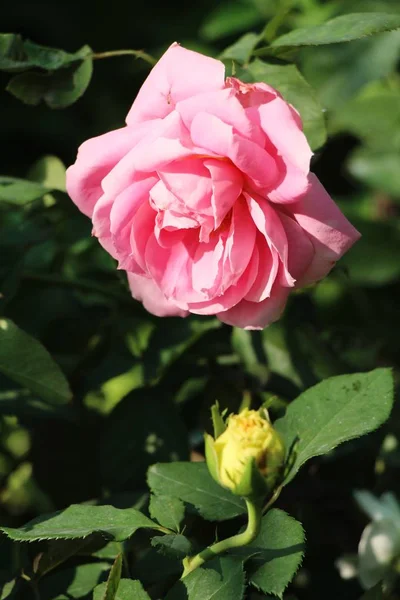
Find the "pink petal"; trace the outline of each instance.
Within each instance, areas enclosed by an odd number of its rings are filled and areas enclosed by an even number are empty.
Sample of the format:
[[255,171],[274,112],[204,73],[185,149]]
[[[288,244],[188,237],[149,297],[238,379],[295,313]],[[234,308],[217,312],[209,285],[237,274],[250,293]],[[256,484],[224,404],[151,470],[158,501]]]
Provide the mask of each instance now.
[[176,295],[176,289],[179,283],[183,281],[186,287],[191,291],[191,281],[186,277],[187,269],[187,264],[191,257],[185,242],[180,242],[168,248],[164,248],[160,246],[154,234],[149,234],[145,253],[146,267],[147,271],[154,280],[156,284],[165,296],[170,299],[179,299]]
[[193,157],[185,160],[175,161],[159,169],[159,175],[161,180],[165,185],[181,202],[185,206],[193,210],[200,212],[208,211],[211,215],[211,199],[212,187],[210,174],[203,164],[203,159]]
[[[137,211],[131,227],[130,242],[131,253],[133,258],[144,272],[147,272],[147,265],[145,255],[147,244],[150,236],[154,236],[154,231],[156,215],[156,211],[155,211],[148,202],[142,204]],[[129,268],[125,264],[120,266],[127,269]]]
[[253,253],[257,230],[250,215],[246,201],[243,196],[233,205],[231,222],[228,236],[226,240],[224,261],[223,266],[222,291],[225,291],[229,287],[236,284],[248,265]]
[[249,207],[250,213],[257,228],[264,236],[269,246],[277,251],[283,266],[283,274],[286,286],[293,287],[295,280],[291,275],[288,268],[288,254],[289,254],[287,237],[279,216],[276,210],[270,205],[268,201],[258,196],[254,198],[245,193],[245,195]]
[[259,267],[257,277],[249,291],[246,295],[244,299],[253,302],[261,302],[271,295],[271,291],[277,275],[280,263],[279,256],[274,247],[269,247],[264,237],[258,231],[257,235],[256,242],[259,253]]
[[187,128],[190,129],[193,121],[197,114],[204,112],[214,116],[224,123],[233,127],[238,134],[251,140],[262,147],[264,147],[265,137],[259,126],[251,121],[236,96],[236,91],[231,88],[226,88],[221,90],[203,93],[197,95],[189,98],[177,104],[176,108]]
[[[146,130],[146,135],[126,153],[104,179],[102,185],[105,192],[112,194],[119,193],[134,181],[138,177],[138,173],[153,173],[159,166],[180,158],[192,155],[193,151],[183,144],[183,141],[192,144],[178,113],[174,112],[164,119],[141,124],[137,126],[138,130]],[[136,126],[127,128],[135,130]],[[141,174],[138,178],[144,178]]]
[[315,257],[298,285],[302,285],[316,281],[322,278],[329,272],[336,262],[360,237],[359,233],[344,216],[315,175],[311,173],[309,177],[311,187],[307,195],[295,204],[287,205],[300,227],[306,232],[314,247]]
[[226,237],[226,231],[224,235],[213,234],[208,243],[199,243],[196,250],[193,260],[192,269],[192,281],[193,289],[199,292],[203,297],[208,299],[214,297],[219,287],[222,275],[222,261],[224,256]]
[[288,288],[283,288],[277,283],[273,288],[271,296],[262,302],[250,302],[246,300],[242,300],[233,307],[226,311],[216,315],[222,322],[248,330],[258,330],[266,327],[280,318],[285,306],[289,292]]
[[227,310],[239,302],[246,295],[256,279],[259,265],[258,249],[254,246],[253,254],[247,268],[236,284],[229,287],[225,293],[210,300],[205,302],[189,303],[188,304],[189,311],[195,314],[208,315],[215,314]]
[[211,202],[214,220],[214,228],[217,229],[219,227],[229,211],[232,207],[241,193],[243,185],[243,178],[239,170],[231,164],[229,162],[215,159],[204,159],[204,165],[208,170],[211,176],[212,194]]
[[69,167],[67,171],[67,189],[70,196],[81,211],[91,218],[95,204],[103,193],[102,181],[109,172],[125,154],[135,146],[145,133],[145,128],[140,127],[136,130],[125,127],[88,140],[80,146],[75,164]]
[[223,63],[219,61],[186,49],[174,42],[164,54],[152,70],[141,88],[128,114],[126,121],[129,126],[145,120],[165,117],[173,110],[177,102],[205,92],[224,88],[224,75],[225,69]]
[[192,140],[197,145],[222,157],[229,158],[243,174],[247,175],[257,187],[271,189],[280,177],[275,161],[270,154],[253,142],[241,136],[235,132],[232,126],[226,124],[216,117],[205,113],[199,113],[192,122],[191,131]]
[[177,316],[184,317],[188,316],[189,312],[181,309],[175,305],[172,301],[166,299],[152,279],[147,276],[130,273],[127,273],[130,288],[133,297],[143,303],[146,310],[155,315],[160,317],[171,316]]
[[314,247],[311,241],[305,232],[295,220],[282,212],[280,215],[280,220],[284,228],[288,242],[288,269],[290,273],[295,280],[300,280],[309,267],[314,258]]
[[306,138],[300,126],[299,117],[292,107],[279,97],[257,108],[261,125],[269,140],[276,148],[281,165],[282,179],[275,189],[269,192],[268,196],[271,201],[279,203],[289,203],[297,201],[307,192],[309,184],[308,177],[310,162],[312,153]]

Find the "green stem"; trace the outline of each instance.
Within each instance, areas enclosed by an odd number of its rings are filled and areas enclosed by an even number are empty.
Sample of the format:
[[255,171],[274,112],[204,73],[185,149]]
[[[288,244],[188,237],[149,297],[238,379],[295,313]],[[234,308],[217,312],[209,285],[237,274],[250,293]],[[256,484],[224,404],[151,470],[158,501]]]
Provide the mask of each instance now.
[[184,560],[184,571],[181,578],[185,577],[191,572],[202,565],[207,561],[228,550],[250,544],[257,536],[261,527],[262,510],[259,503],[246,498],[246,503],[248,514],[248,522],[246,530],[241,533],[216,543],[206,548],[201,552],[195,556]]
[[141,50],[135,50],[127,49],[125,50],[120,50],[108,51],[97,53],[93,53],[92,57],[94,60],[99,59],[109,58],[128,55],[133,56],[136,58],[139,58],[145,61],[153,67],[157,62],[152,56]]
[[292,6],[292,0],[281,0],[277,12],[273,18],[268,22],[263,31],[262,34],[265,40],[270,43],[275,39],[279,28],[280,28]]

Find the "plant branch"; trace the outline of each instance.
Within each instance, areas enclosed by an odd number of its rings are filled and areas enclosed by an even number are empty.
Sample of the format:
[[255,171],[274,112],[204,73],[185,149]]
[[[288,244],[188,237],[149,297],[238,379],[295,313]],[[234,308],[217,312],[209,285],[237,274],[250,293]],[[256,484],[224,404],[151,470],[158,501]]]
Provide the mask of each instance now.
[[152,66],[154,66],[157,61],[152,56],[141,50],[122,49],[124,50],[118,50],[108,51],[97,53],[92,53],[92,59],[94,60],[124,56],[134,56],[135,58],[139,58],[143,60]]
[[246,499],[246,503],[248,514],[248,522],[247,527],[244,532],[218,542],[206,548],[201,552],[192,558],[186,557],[183,562],[184,566],[184,571],[182,575],[182,579],[194,570],[202,565],[207,561],[228,550],[250,544],[257,536],[261,527],[262,510],[259,503]]

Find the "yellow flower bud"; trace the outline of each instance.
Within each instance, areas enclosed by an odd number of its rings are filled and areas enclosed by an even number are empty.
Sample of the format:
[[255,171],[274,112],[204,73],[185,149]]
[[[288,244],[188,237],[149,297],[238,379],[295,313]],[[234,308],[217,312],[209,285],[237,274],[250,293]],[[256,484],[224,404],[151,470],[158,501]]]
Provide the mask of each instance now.
[[266,495],[274,486],[278,478],[285,459],[285,449],[280,436],[270,423],[267,412],[244,409],[240,414],[229,416],[225,430],[215,440],[210,436],[206,436],[206,458],[212,476],[223,486],[230,489],[233,493],[243,496]]

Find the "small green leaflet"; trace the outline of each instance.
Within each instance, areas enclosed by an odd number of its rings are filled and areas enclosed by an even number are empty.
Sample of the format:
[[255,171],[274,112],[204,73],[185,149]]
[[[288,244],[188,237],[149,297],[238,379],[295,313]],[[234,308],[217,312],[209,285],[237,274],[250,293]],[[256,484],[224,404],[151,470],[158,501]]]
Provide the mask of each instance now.
[[151,466],[148,472],[148,483],[153,493],[176,497],[195,508],[198,513],[206,519],[213,521],[221,521],[232,518],[245,512],[245,504],[239,497],[232,494],[217,484],[211,477],[205,463],[176,462],[172,463],[159,463]]
[[2,318],[0,322],[0,372],[19,384],[25,387],[50,404],[64,404],[69,402],[72,396],[68,383],[61,370],[44,347],[34,338],[19,328],[11,320]]

